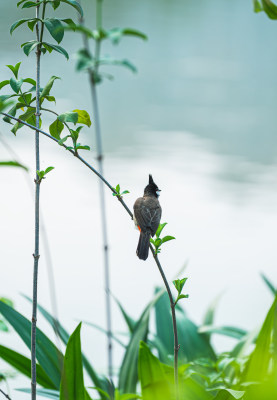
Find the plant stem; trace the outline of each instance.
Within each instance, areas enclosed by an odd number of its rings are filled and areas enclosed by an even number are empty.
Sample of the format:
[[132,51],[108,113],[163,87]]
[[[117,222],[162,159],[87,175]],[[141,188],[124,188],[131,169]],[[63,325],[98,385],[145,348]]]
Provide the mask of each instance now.
[[[178,381],[178,350],[179,352],[178,336],[176,318],[175,307],[171,291],[167,280],[157,255],[155,252],[154,248],[150,245],[151,252],[161,275],[167,291],[169,298],[171,309],[174,337],[174,373],[176,392],[176,400],[179,400]],[[106,186],[114,193],[116,192],[108,181],[95,169],[77,153],[76,155],[73,150],[67,150],[77,158],[99,177]],[[1,114],[27,126],[33,130],[37,130],[35,127],[21,120],[6,113],[1,112]],[[121,196],[117,198],[132,219],[133,219],[133,214],[125,203]],[[58,140],[53,137],[49,134],[39,129],[38,130],[39,132],[46,136],[50,139],[58,143]],[[66,144],[62,144],[62,147],[67,148]]]
[[150,243],[150,249],[151,251],[158,268],[161,275],[167,291],[170,303],[171,309],[173,327],[174,341],[174,376],[175,388],[176,400],[179,400],[178,373],[178,353],[180,346],[178,342],[178,335],[176,318],[175,307],[175,303],[167,280],[159,260],[157,255],[152,245]]
[[10,396],[4,392],[4,391],[0,389],[0,392],[9,400],[11,400]]
[[[33,282],[33,292],[32,315],[31,344],[31,396],[32,400],[36,400],[36,333],[37,311],[37,288],[38,276],[39,248],[39,212],[40,190],[40,181],[37,172],[36,172],[35,187],[35,250],[33,255],[34,259]],[[40,109],[39,98],[40,94],[39,90],[40,86],[40,60],[41,50],[39,45],[36,52],[36,124],[35,145],[36,161],[36,171],[39,171],[40,167],[39,140],[39,131],[37,130],[39,127]],[[36,27],[36,33],[37,41],[42,41],[43,23],[41,29],[41,36],[39,32],[39,26],[37,22]],[[39,3],[36,7],[36,18],[39,18]],[[43,13],[45,13],[46,2],[43,5]],[[38,4],[40,0],[37,0]]]
[[[107,223],[106,210],[104,186],[103,181],[99,180],[99,187],[100,201],[101,213],[102,235],[104,255],[104,270],[105,290],[106,312],[107,336],[108,360],[108,374],[110,381],[113,376],[113,363],[112,320],[111,306],[110,285],[110,274],[109,251],[108,242]],[[98,69],[98,62],[100,57],[101,39],[95,41],[95,50],[94,61],[95,59],[94,69],[88,71],[89,75],[89,79],[92,101],[93,112],[95,124],[96,143],[98,167],[99,172],[103,176],[104,171],[103,160],[103,151],[99,112],[97,94],[96,89]],[[99,32],[102,28],[102,0],[96,0],[96,28]],[[88,53],[90,53],[89,44],[85,34],[83,36],[84,47]],[[81,19],[80,23],[84,25],[84,20]]]

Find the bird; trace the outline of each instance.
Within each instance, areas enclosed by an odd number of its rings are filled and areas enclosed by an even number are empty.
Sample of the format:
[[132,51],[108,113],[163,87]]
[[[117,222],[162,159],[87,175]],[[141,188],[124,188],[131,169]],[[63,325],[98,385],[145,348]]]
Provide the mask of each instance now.
[[149,174],[149,183],[145,188],[143,197],[139,197],[134,204],[134,221],[140,232],[140,235],[136,253],[139,259],[144,260],[148,259],[150,237],[155,235],[160,223],[162,211],[158,198],[161,191],[155,183],[153,179],[151,174]]

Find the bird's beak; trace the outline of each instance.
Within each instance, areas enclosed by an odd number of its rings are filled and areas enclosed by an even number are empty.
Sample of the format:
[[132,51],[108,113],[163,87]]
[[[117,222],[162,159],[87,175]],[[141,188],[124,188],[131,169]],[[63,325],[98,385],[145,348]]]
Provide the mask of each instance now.
[[156,194],[159,198],[161,190],[159,189],[157,191],[156,189]]

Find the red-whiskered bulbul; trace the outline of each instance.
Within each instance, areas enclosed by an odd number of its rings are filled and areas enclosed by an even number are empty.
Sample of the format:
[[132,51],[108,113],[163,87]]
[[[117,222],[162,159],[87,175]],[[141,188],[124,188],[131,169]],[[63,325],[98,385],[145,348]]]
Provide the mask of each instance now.
[[161,217],[162,211],[158,198],[160,193],[160,190],[153,180],[152,175],[149,175],[149,184],[145,187],[144,191],[144,195],[136,200],[134,204],[134,211],[135,223],[140,231],[140,235],[136,253],[139,259],[146,260],[148,256],[149,248],[150,237],[154,236],[159,226]]

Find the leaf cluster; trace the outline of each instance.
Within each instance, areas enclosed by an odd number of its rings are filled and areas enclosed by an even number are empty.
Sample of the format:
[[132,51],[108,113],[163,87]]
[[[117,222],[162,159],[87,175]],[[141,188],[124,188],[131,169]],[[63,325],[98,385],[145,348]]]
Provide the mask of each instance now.
[[254,11],[257,13],[260,12],[265,12],[268,17],[273,20],[277,20],[277,5],[273,2],[270,0],[253,0]]
[[[90,150],[90,147],[82,144],[78,142],[79,136],[82,126],[79,126],[75,129],[71,129],[68,124],[71,123],[75,125],[80,124],[90,127],[91,123],[89,114],[84,110],[76,109],[72,111],[59,114],[52,110],[44,107],[45,102],[52,103],[56,103],[56,99],[51,93],[55,81],[61,79],[56,76],[52,76],[44,87],[40,87],[40,108],[41,112],[45,112],[56,115],[56,119],[49,125],[49,133],[63,145],[70,137],[73,145],[67,148],[72,149],[77,154],[78,150]],[[9,86],[13,94],[4,95],[0,96],[0,101],[7,106],[7,102],[11,100],[16,101],[8,111],[11,116],[17,116],[17,112],[22,111],[22,113],[18,115],[18,119],[24,121],[33,126],[36,126],[36,110],[35,106],[36,96],[36,81],[31,78],[23,78],[19,79],[19,72],[21,61],[15,65],[6,65],[12,71],[13,75],[10,79],[0,82],[0,89]],[[18,121],[13,126],[11,130],[16,136],[17,131],[25,125]],[[61,134],[66,126],[69,134],[62,138]],[[12,119],[4,116],[3,120],[8,123],[12,124]],[[41,116],[39,119],[41,128]]]
[[182,291],[185,284],[188,278],[182,278],[184,279],[179,280],[181,279],[174,280],[173,283],[178,293],[178,294],[177,298],[175,302],[175,307],[176,305],[180,299],[187,298],[190,296],[187,293],[186,295],[182,294]]
[[130,193],[128,190],[124,190],[123,192],[120,192],[121,188],[120,190],[120,184],[117,184],[116,187],[111,188],[115,191],[111,194],[116,197],[121,198],[123,197],[123,195]]
[[160,238],[161,233],[164,228],[167,224],[168,223],[164,223],[160,224],[156,232],[155,239],[151,238],[150,241],[154,246],[155,248],[155,254],[157,254],[161,252],[161,247],[163,244],[164,243],[175,239],[175,237],[171,236],[168,235],[162,238]]

